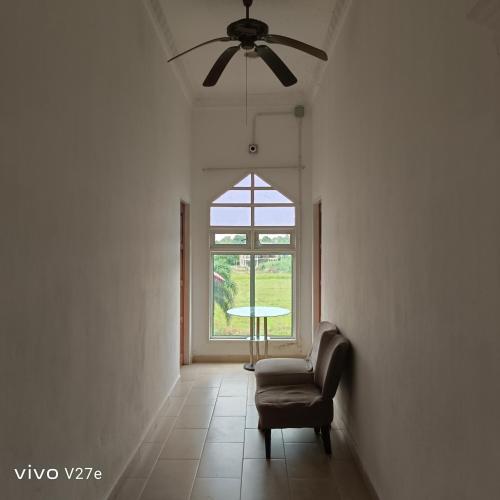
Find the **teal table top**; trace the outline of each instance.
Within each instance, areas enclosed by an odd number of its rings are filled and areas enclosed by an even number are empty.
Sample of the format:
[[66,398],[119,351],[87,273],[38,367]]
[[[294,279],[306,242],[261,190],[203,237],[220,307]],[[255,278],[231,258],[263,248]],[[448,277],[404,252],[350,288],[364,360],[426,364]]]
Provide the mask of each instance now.
[[245,306],[245,307],[230,308],[227,312],[229,315],[243,317],[272,317],[283,316],[289,314],[290,310],[284,308],[278,307],[257,306],[253,307],[249,307]]

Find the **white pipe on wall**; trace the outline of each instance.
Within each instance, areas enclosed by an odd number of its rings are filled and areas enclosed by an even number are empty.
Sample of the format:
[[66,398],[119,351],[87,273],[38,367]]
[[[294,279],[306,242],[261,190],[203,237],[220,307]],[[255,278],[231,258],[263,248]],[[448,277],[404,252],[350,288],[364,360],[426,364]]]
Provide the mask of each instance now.
[[[301,250],[302,242],[302,171],[305,167],[302,164],[302,116],[296,114],[295,109],[293,111],[273,112],[259,112],[254,114],[252,122],[252,129],[251,144],[257,144],[257,118],[268,116],[282,116],[291,115],[296,117],[298,121],[298,128],[297,149],[298,153],[297,160],[297,166],[293,167],[267,167],[270,168],[293,168],[298,170],[298,187],[297,218],[296,225],[297,229],[296,234],[299,238],[296,238],[296,261],[301,264],[295,278],[296,282],[296,288],[295,292],[299,299],[299,304],[303,303],[300,296],[301,290],[302,254]],[[301,315],[301,308],[300,306],[296,308],[295,324],[297,329],[300,327]],[[297,344],[300,351],[302,343],[302,337],[295,331]],[[247,169],[248,167],[243,167]]]

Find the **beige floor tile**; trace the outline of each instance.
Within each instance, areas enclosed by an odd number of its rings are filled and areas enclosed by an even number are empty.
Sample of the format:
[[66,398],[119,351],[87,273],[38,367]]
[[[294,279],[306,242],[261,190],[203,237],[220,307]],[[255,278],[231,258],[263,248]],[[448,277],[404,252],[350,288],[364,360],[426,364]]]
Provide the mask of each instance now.
[[220,386],[222,379],[222,374],[212,374],[200,373],[194,383],[193,388],[217,388]]
[[322,439],[321,437],[315,434],[314,429],[310,428],[301,428],[297,429],[293,428],[283,429],[283,438],[284,442],[298,443],[305,442],[314,443]]
[[241,493],[241,500],[285,500],[289,499],[289,493],[287,477],[285,460],[281,459],[266,460],[264,459],[244,459],[243,464],[242,484]]
[[181,378],[161,410],[155,426],[149,431],[145,441],[125,473],[126,478],[116,496],[115,500],[168,500],[205,500],[239,500],[252,500],[268,499],[287,500],[373,500],[370,492],[353,460],[348,438],[336,411],[331,433],[332,457],[325,455],[321,438],[315,434],[313,429],[296,429],[272,430],[272,460],[266,462],[263,434],[257,430],[258,413],[254,404],[255,378],[253,373],[245,372],[239,364],[197,364],[181,368]]
[[241,383],[247,385],[249,381],[249,372],[245,371],[246,370],[241,369],[241,364],[237,371],[233,372],[223,373],[223,383],[231,383],[229,384]]
[[198,464],[198,460],[159,460],[156,465],[147,483],[140,499],[143,500],[188,500],[191,492]]
[[241,478],[241,468],[243,453],[243,443],[211,443],[206,443],[202,455],[197,475],[199,477],[218,477]]
[[353,457],[351,449],[349,445],[349,441],[346,432],[342,430],[336,429],[332,429],[330,432],[330,436],[332,451],[332,455],[334,459],[341,460],[351,460]]
[[133,478],[127,478],[123,483],[118,492],[117,496],[114,497],[114,500],[138,500],[144,487],[146,480],[142,478],[141,479]]
[[[256,429],[245,429],[244,458],[247,459],[265,459],[265,446],[264,433]],[[282,434],[280,429],[273,429],[271,437],[271,458],[285,458],[284,451]]]
[[247,405],[250,405],[255,406],[255,391],[256,391],[255,387],[253,387],[249,385],[247,391]]
[[181,381],[178,381],[172,390],[170,396],[179,397],[185,396],[188,394],[192,387],[194,383],[193,381],[189,381],[185,382]]
[[126,476],[129,478],[147,478],[154,466],[160,454],[162,446],[160,443],[143,443],[140,447],[131,463],[127,469]]
[[217,364],[215,363],[210,363],[198,362],[194,362],[196,363],[192,363],[192,365],[196,366],[200,372],[204,370],[206,367],[217,366]]
[[341,495],[342,500],[374,500],[367,485],[366,485],[358,468],[354,462],[349,460],[335,460],[332,465],[333,473],[333,477],[337,485]]
[[196,478],[191,496],[191,500],[240,500],[240,479],[232,478]]
[[225,371],[225,366],[224,364],[216,363],[211,364],[211,363],[201,365],[199,371],[199,376],[202,376],[204,374],[212,374],[223,375]]
[[218,366],[222,367],[224,374],[227,375],[231,376],[233,375],[237,376],[242,375],[240,376],[246,375],[247,377],[249,372],[244,369],[243,364],[243,363],[239,362],[241,363],[229,363],[221,364]]
[[242,397],[247,397],[247,382],[230,382],[223,380],[220,387],[219,396],[226,396],[231,397],[235,396]]
[[213,416],[207,436],[207,442],[244,442],[245,417],[221,417]]
[[185,364],[181,365],[180,370],[181,374],[182,373],[185,371],[199,371],[200,367],[200,364],[198,363],[192,363],[190,364]]
[[302,479],[290,478],[289,480],[291,500],[342,500],[336,484],[333,479],[323,479],[319,478],[309,479]]
[[159,416],[156,420],[144,439],[144,443],[153,442],[163,444],[167,438],[171,429],[172,429],[175,419],[175,417],[166,417]]
[[175,428],[208,428],[210,423],[214,407],[213,405],[197,405],[193,406],[184,406],[180,414],[177,418],[175,424]]
[[207,431],[206,429],[173,429],[162,450],[160,456],[161,459],[199,459],[201,455]]
[[246,428],[256,428],[258,427],[259,417],[256,407],[253,405],[248,405],[247,408],[246,421],[246,425],[245,423]]
[[193,387],[190,392],[186,399],[186,406],[195,405],[214,405],[216,401],[218,393],[218,388],[197,388]]
[[[180,375],[180,379],[182,382],[195,381],[197,378],[199,373],[197,367],[190,368],[186,368],[184,367],[182,368],[181,369]],[[194,365],[190,365],[188,366],[192,366]]]
[[317,443],[284,443],[287,468],[289,477],[298,478],[327,478],[332,477],[332,471],[331,466],[332,458],[325,454],[321,441]]
[[178,416],[180,412],[185,401],[185,397],[169,397],[162,408],[159,413],[160,416]]
[[223,397],[219,396],[216,403],[215,409],[214,416],[246,416],[246,397]]

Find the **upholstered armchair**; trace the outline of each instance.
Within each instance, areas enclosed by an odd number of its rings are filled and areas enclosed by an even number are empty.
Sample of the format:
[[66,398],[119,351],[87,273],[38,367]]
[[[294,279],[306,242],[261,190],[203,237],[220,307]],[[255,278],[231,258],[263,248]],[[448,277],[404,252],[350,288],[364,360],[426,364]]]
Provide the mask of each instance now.
[[291,372],[288,382],[283,374],[274,379],[273,385],[267,383],[269,378],[259,378],[258,366],[260,362],[256,364],[257,385],[255,400],[256,406],[259,416],[259,427],[265,434],[266,459],[270,459],[271,441],[271,429],[280,428],[295,428],[310,427],[321,433],[326,454],[331,454],[330,429],[333,418],[333,401],[345,363],[350,343],[337,329],[323,331],[320,339],[316,358],[314,371],[308,371],[301,380],[295,372]]

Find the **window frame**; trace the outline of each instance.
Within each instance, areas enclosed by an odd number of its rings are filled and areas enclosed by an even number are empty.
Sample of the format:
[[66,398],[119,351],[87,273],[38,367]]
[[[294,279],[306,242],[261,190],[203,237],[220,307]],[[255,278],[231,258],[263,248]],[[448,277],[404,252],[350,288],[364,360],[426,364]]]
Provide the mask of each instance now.
[[[295,239],[296,231],[288,229],[282,230],[276,229],[276,226],[269,226],[273,229],[268,230],[264,229],[258,229],[253,232],[253,247],[260,250],[265,249],[291,249],[295,250]],[[290,243],[281,243],[277,244],[269,243],[264,243],[264,244],[259,241],[259,236],[262,234],[266,235],[271,234],[286,234],[290,236]]]
[[260,250],[250,250],[232,251],[228,249],[222,251],[218,250],[210,250],[209,255],[209,341],[247,341],[248,335],[214,335],[214,314],[213,291],[213,275],[214,271],[213,264],[213,256],[218,255],[290,255],[292,260],[292,274],[291,279],[292,283],[291,292],[291,336],[277,336],[269,335],[269,341],[286,341],[284,342],[296,341],[296,322],[297,316],[296,312],[297,304],[297,292],[296,288],[297,272],[297,256],[295,250],[288,249],[272,250],[268,252],[264,252]]
[[[250,229],[241,230],[240,227],[233,228],[228,226],[215,229],[211,227],[209,230],[209,245],[210,251],[214,251],[217,253],[238,253],[244,254],[253,251],[257,253],[270,250],[274,253],[281,253],[291,251],[295,252],[296,238],[296,233],[295,228],[292,229],[288,226],[282,229],[272,226],[271,229],[266,229],[266,226],[261,226]],[[246,234],[246,244],[217,244],[214,237],[218,234]],[[290,236],[290,243],[265,244],[259,243],[259,234],[286,234]]]
[[[220,198],[226,191],[235,190],[251,190],[251,203],[230,203],[224,204],[210,202],[208,211],[209,249],[209,341],[237,341],[246,340],[247,335],[237,336],[214,335],[213,265],[214,255],[290,255],[292,260],[291,321],[291,329],[290,336],[269,336],[270,341],[297,341],[297,331],[296,326],[298,301],[297,278],[299,271],[297,257],[297,216],[298,206],[292,199],[254,172],[250,172],[237,183],[241,182],[247,175],[251,175],[251,186],[239,187],[234,186],[229,187],[214,199]],[[294,226],[255,226],[254,207],[278,207],[281,206],[294,207]],[[211,207],[250,207],[251,215],[250,226],[212,226],[210,222]],[[291,203],[254,203],[254,193],[258,190],[274,190],[278,191],[289,199]],[[247,234],[247,240],[245,245],[215,244],[215,234]],[[259,244],[259,234],[290,234],[290,244]],[[269,186],[255,186],[254,174],[259,176]]]
[[[238,229],[232,230],[227,227],[220,229],[209,229],[210,239],[209,246],[211,250],[216,250],[217,252],[221,250],[240,250],[245,253],[243,250],[251,248],[251,237],[252,239],[251,231],[247,229],[245,230],[239,230],[240,226],[234,226]],[[246,244],[217,244],[214,237],[218,234],[245,234],[246,238]]]

